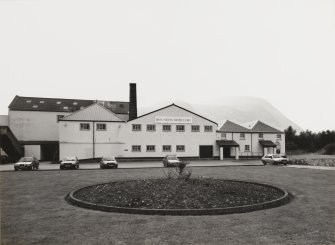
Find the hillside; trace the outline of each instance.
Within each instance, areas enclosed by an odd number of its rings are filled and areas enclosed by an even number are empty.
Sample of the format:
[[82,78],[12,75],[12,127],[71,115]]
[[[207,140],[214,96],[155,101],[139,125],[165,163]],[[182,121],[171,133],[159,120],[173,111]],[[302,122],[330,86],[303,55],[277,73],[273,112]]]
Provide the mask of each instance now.
[[[219,123],[219,124],[227,119],[239,123],[243,123],[256,120],[262,121],[282,131],[290,125],[299,132],[303,129],[289,119],[282,113],[267,101],[263,99],[252,97],[224,97],[219,105],[192,104],[182,101],[174,101],[174,103],[185,108]],[[173,102],[162,102],[153,107],[145,107],[139,108],[139,115],[141,115],[170,104]]]

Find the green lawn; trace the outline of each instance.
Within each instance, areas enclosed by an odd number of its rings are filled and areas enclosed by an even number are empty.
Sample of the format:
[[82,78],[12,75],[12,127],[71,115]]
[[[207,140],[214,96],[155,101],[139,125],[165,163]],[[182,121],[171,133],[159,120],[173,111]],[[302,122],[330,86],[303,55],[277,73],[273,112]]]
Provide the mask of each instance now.
[[335,171],[328,171],[288,168],[280,166],[260,166],[258,167],[223,167],[193,168],[193,175],[199,175],[219,178],[236,179],[262,182],[278,186],[292,193],[295,198],[287,205],[276,208],[248,213],[217,216],[152,216],[110,213],[88,210],[69,205],[64,199],[65,195],[72,190],[88,185],[111,181],[162,176],[162,169],[77,170],[61,171],[7,172],[0,172],[1,216],[1,244],[19,245],[24,244],[153,244],[283,244],[335,244],[334,228],[335,224]]

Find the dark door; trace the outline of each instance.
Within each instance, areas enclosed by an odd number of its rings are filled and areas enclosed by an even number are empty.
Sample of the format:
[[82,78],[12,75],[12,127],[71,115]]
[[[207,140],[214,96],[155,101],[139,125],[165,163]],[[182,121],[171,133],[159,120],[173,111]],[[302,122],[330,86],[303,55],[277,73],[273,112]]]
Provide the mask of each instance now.
[[230,147],[225,147],[224,146],[223,151],[224,158],[228,158],[231,157],[231,152]]
[[199,146],[199,148],[200,158],[212,158],[213,156],[213,146],[211,145],[203,145]]
[[41,160],[46,161],[54,161],[58,160],[59,145],[57,144],[42,144],[41,147]]

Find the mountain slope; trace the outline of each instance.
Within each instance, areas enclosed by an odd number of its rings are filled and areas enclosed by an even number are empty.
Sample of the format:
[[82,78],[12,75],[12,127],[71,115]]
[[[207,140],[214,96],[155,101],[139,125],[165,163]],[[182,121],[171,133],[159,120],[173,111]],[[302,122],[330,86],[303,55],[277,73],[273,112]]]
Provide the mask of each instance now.
[[[182,101],[174,101],[174,103],[203,116],[220,124],[222,122],[226,120],[230,120],[237,123],[243,123],[256,120],[259,120],[277,129],[282,130],[286,129],[290,125],[299,132],[303,129],[292,121],[267,101],[263,99],[252,97],[224,97],[220,103],[220,105],[215,105],[193,104]],[[155,105],[155,107],[145,107],[139,108],[139,115],[144,114],[172,103],[173,102],[162,102]]]

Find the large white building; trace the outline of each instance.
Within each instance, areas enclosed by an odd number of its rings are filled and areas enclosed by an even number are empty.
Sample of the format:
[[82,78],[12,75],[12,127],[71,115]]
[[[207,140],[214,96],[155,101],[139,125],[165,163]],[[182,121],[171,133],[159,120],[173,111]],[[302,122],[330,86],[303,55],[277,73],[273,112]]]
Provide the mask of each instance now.
[[41,160],[53,160],[74,155],[81,159],[98,158],[104,156],[115,156],[119,158],[160,158],[169,154],[175,154],[180,157],[189,158],[207,158],[212,159],[237,158],[250,158],[259,157],[267,153],[276,153],[285,154],[285,136],[283,132],[261,122],[257,121],[244,124],[239,124],[227,121],[221,126],[211,120],[179,106],[172,104],[141,116],[137,116],[136,84],[130,84],[129,102],[80,100],[70,99],[26,97],[16,96],[9,106],[8,116],[0,118],[0,148],[10,155],[21,156],[19,155],[33,156]]
[[98,104],[94,104],[84,109],[59,120],[60,158],[71,155],[75,155],[81,159],[96,158],[107,156],[115,156],[119,158],[161,158],[169,154],[174,154],[183,158],[237,158],[256,158],[268,153],[276,153],[284,154],[285,144],[284,133],[259,121],[250,123],[247,128],[227,120],[219,129],[216,123],[200,115],[174,104],[164,107],[141,116],[127,122],[121,120],[114,114]]

